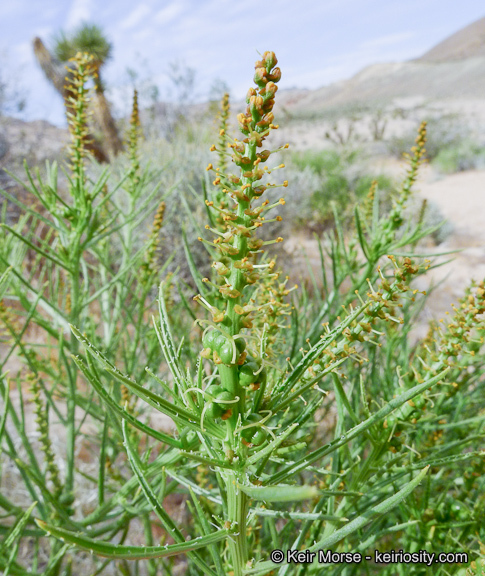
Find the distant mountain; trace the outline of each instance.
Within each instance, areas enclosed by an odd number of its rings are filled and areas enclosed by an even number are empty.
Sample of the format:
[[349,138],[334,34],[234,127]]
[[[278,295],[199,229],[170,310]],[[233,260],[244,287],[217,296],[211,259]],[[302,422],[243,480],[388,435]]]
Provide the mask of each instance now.
[[462,99],[481,100],[485,99],[485,17],[460,30],[438,44],[419,58],[405,62],[391,63],[382,63],[368,66],[349,79],[328,85],[316,90],[296,91],[294,95],[289,93],[279,100],[287,110],[297,116],[300,109],[306,116],[333,111],[338,113],[357,105],[369,107],[390,105],[395,99],[409,98],[418,99],[425,102]]
[[454,61],[477,57],[485,57],[485,16],[453,34],[438,44],[418,59],[418,61],[427,62],[437,62]]

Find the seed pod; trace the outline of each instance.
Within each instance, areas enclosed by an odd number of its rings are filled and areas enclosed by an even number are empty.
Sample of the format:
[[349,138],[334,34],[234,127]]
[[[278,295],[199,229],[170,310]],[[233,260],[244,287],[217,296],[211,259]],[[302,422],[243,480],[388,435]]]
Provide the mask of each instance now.
[[219,353],[219,351],[226,342],[227,340],[225,336],[222,333],[218,332],[217,333],[214,337],[212,349]]
[[[241,430],[241,436],[246,443],[250,445],[256,446],[260,446],[267,439],[268,433],[262,428],[258,426],[252,426]],[[261,421],[262,417],[258,414],[252,412],[243,423],[243,426],[253,423],[255,424]]]
[[402,437],[399,437],[393,436],[388,445],[389,450],[394,453],[399,452],[401,451],[402,447],[404,441]]
[[221,360],[224,364],[232,364],[234,359],[234,363],[236,363],[238,359],[237,351],[234,356],[234,352],[232,344],[227,341],[219,348],[218,353]]
[[245,351],[246,349],[246,342],[244,338],[236,338],[235,341],[238,352],[241,353]]
[[64,493],[59,497],[59,501],[62,505],[66,506],[70,506],[74,502],[75,498],[74,493],[70,492],[66,492],[68,493]]
[[206,415],[210,418],[220,418],[231,406],[231,404],[234,399],[233,395],[219,385],[211,385],[206,390],[207,393],[214,398],[214,401],[210,401],[206,410]]
[[206,333],[203,338],[202,341],[204,348],[210,348],[212,351],[214,347],[214,342],[215,338],[219,336],[220,334],[221,333],[214,329],[207,332]]
[[254,383],[258,382],[259,378],[259,374],[254,376],[254,372],[258,372],[259,368],[258,364],[254,361],[249,361],[240,367],[239,374],[239,382],[242,387],[247,387]]
[[205,389],[205,392],[209,395],[215,398],[218,396],[218,395],[223,389],[220,385],[216,384],[212,384]]
[[426,404],[426,398],[421,394],[413,398],[413,402],[416,409],[421,410],[423,410],[425,408]]
[[454,500],[450,505],[450,514],[451,518],[456,519],[462,521],[466,521],[469,517],[469,513],[466,507],[463,503],[458,500]]
[[210,402],[205,412],[206,416],[212,419],[220,418],[222,415],[224,411],[222,407],[218,404],[214,402]]

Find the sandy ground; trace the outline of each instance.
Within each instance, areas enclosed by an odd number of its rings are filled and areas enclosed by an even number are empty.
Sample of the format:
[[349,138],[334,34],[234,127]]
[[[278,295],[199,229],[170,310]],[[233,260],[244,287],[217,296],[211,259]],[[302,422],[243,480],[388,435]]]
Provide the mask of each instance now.
[[[427,274],[419,280],[419,288],[424,291],[441,282],[439,287],[428,300],[421,316],[421,321],[414,331],[414,337],[424,336],[430,319],[439,319],[448,311],[452,311],[450,305],[458,301],[471,279],[480,280],[485,279],[485,171],[467,171],[440,178],[429,166],[422,168],[421,177],[416,186],[417,200],[424,197],[435,206],[451,226],[451,232],[443,243],[439,245],[425,248],[426,252],[435,254],[459,250],[457,253],[433,257],[436,263],[451,261],[437,268],[429,270]],[[288,240],[285,244],[285,249],[291,253],[303,251],[318,278],[320,265],[317,242],[312,238],[302,235]],[[403,174],[403,163],[386,160],[381,163],[381,168],[396,177]]]
[[442,179],[435,179],[430,173],[428,179],[420,185],[420,195],[437,205],[445,218],[453,225],[453,231],[445,241],[437,247],[435,251],[461,250],[455,254],[438,257],[438,261],[453,260],[433,270],[422,281],[430,285],[442,282],[428,301],[424,313],[425,318],[441,318],[446,311],[451,311],[450,305],[457,302],[471,279],[479,281],[485,279],[485,171],[469,171],[455,174]]

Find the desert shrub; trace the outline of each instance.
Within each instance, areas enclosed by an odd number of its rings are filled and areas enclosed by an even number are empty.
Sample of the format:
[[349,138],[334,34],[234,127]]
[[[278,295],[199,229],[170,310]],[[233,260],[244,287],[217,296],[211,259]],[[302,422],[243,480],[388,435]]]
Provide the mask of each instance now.
[[424,241],[433,243],[439,245],[446,241],[454,231],[453,224],[445,218],[438,204],[430,200],[419,198],[412,198],[405,210],[405,217],[410,219],[417,226],[419,222],[425,228],[431,230]]
[[[453,114],[449,114],[444,116],[432,116],[426,119],[428,127],[428,137],[426,149],[426,156],[431,161],[435,159],[439,154],[443,150],[460,146],[465,141],[470,138],[470,129],[459,117]],[[389,138],[388,143],[389,152],[394,156],[400,159],[414,145],[414,135],[412,130],[409,130],[403,134]]]
[[[205,215],[205,208],[203,204],[204,189],[208,182],[205,170],[210,158],[211,137],[214,131],[214,123],[213,118],[202,116],[178,123],[172,131],[169,139],[157,133],[149,132],[140,138],[138,149],[140,168],[144,171],[146,180],[145,187],[159,190],[167,200],[164,219],[164,225],[159,234],[161,244],[170,248],[170,261],[167,265],[167,271],[176,274],[185,281],[190,280],[190,273],[184,251],[184,240],[180,230],[184,230],[188,243],[197,245],[196,240],[200,233],[200,225]],[[116,184],[130,168],[130,158],[126,155],[120,155],[111,164],[108,184],[110,188],[114,188],[113,203],[126,208],[129,200],[122,188],[117,188]],[[204,249],[193,250],[193,256],[198,267],[208,270]],[[147,212],[144,220],[140,223],[141,229],[146,230],[150,228],[154,212]],[[102,165],[91,165],[90,171],[94,179],[98,179],[103,170]],[[141,249],[145,240],[145,235],[136,235],[133,240],[135,249]],[[142,123],[141,132],[145,133]],[[121,247],[114,245],[113,250]]]
[[485,168],[485,150],[479,143],[470,139],[464,139],[458,143],[447,146],[440,150],[434,159],[433,165],[440,173],[448,174],[468,170]]
[[[300,170],[310,167],[315,172],[320,175],[337,172],[343,170],[344,158],[337,150],[322,150],[317,152],[312,150],[308,150],[302,152],[294,153],[291,159],[294,165]],[[356,157],[358,153],[354,152],[347,157],[348,163],[351,163]]]
[[[310,227],[318,231],[333,226],[333,205],[344,218],[352,213],[355,203],[367,195],[373,181],[377,181],[384,201],[393,187],[393,183],[389,177],[383,174],[369,174],[362,153],[357,150],[329,149],[331,150],[307,151],[293,154],[288,169],[289,179],[289,194],[297,195],[300,206],[295,223],[298,226]],[[300,182],[302,174],[307,174],[307,182]],[[314,177],[308,182],[310,173]],[[298,193],[292,191],[298,187]]]

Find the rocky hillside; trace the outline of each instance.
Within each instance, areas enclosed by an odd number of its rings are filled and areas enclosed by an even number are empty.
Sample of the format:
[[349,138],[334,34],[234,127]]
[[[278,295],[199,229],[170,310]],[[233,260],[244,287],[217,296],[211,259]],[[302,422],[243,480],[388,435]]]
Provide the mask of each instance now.
[[27,122],[12,118],[0,118],[0,164],[1,168],[13,164],[17,158],[25,158],[33,164],[42,163],[50,159],[58,158],[68,142],[68,133],[66,129],[60,128],[42,120]]
[[[21,200],[26,198],[26,192],[4,169],[17,175],[23,175],[23,159],[27,160],[29,166],[43,166],[46,160],[52,161],[63,157],[63,153],[68,141],[68,133],[66,129],[56,127],[45,121],[39,120],[28,123],[18,119],[0,117],[0,189]],[[12,202],[8,202],[8,221],[14,221],[18,215],[18,209]],[[3,203],[3,197],[0,196],[0,207]]]
[[480,57],[485,57],[485,16],[458,31],[441,42],[423,55],[418,61],[427,62],[437,62],[456,61]]
[[310,118],[332,113],[337,116],[358,106],[369,108],[415,104],[425,105],[429,103],[447,103],[451,108],[456,107],[456,102],[465,103],[457,108],[475,108],[481,120],[485,122],[485,108],[479,105],[485,101],[485,18],[482,18],[445,39],[421,57],[417,59],[404,62],[382,63],[368,66],[349,79],[328,85],[316,90],[300,91],[290,91],[280,100],[288,112],[296,118]]

